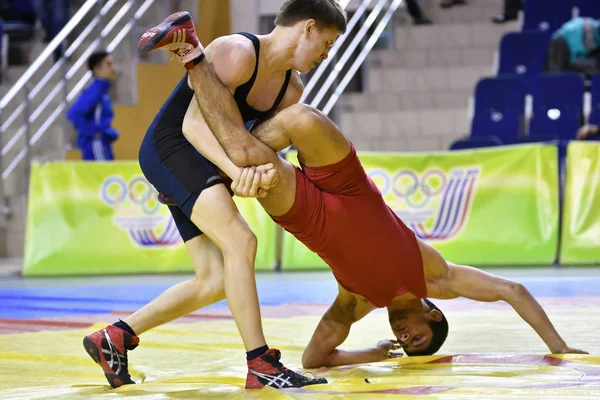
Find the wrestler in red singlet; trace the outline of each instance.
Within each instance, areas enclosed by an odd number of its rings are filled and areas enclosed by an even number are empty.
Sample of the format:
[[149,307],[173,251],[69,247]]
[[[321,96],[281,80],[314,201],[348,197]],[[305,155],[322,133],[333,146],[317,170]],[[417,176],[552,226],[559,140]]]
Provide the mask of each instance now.
[[415,235],[386,204],[379,190],[365,172],[352,145],[350,153],[340,162],[324,167],[312,168],[302,165],[302,170],[296,168],[296,196],[292,208],[284,215],[273,219],[324,260],[331,268],[336,279],[346,290],[363,296],[378,308],[388,306],[393,298],[409,292],[418,298],[427,297],[422,258]]

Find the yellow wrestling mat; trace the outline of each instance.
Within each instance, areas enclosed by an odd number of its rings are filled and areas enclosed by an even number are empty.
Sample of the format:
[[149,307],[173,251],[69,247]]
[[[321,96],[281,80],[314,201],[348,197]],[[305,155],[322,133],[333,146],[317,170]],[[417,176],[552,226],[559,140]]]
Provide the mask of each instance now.
[[[134,380],[141,384],[125,386],[115,390],[108,386],[100,369],[86,354],[81,344],[84,335],[105,325],[99,324],[90,329],[48,331],[0,335],[0,399],[7,399],[238,399],[320,399],[343,398],[370,399],[392,398],[411,399],[600,399],[600,356],[544,356],[545,346],[509,307],[489,304],[482,308],[448,312],[451,332],[447,343],[442,349],[442,355],[459,354],[463,355],[403,358],[365,365],[311,371],[315,376],[326,377],[330,384],[282,391],[267,388],[256,391],[243,390],[246,372],[243,346],[232,320],[210,319],[198,322],[169,324],[144,334],[138,349],[129,353],[130,371]],[[319,316],[297,316],[288,318],[264,318],[264,325],[269,344],[282,350],[283,361],[288,367],[299,368],[302,351],[318,321]],[[549,313],[558,329],[566,338],[572,332],[571,346],[598,353],[599,345],[596,332],[600,329],[598,307],[572,309],[573,302],[569,308],[559,304]],[[344,348],[350,349],[373,346],[377,341],[391,336],[385,312],[379,310],[355,325]]]

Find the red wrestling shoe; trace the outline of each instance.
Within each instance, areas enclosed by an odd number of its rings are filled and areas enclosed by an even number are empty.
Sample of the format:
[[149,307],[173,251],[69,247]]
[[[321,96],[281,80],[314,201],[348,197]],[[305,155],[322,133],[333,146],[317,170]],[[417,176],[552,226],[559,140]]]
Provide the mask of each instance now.
[[162,49],[173,52],[178,57],[180,62],[184,64],[202,55],[204,50],[196,35],[193,21],[190,14],[186,11],[182,11],[173,14],[168,17],[160,24],[146,31],[141,37],[138,43],[138,48],[143,51],[148,52],[157,49]]
[[111,387],[116,388],[126,384],[135,384],[128,371],[127,350],[132,350],[136,348],[139,342],[139,337],[130,335],[128,332],[112,325],[108,326],[83,338],[83,344],[86,351],[94,361],[102,367],[106,378]]
[[278,389],[289,388],[296,388],[316,384],[326,384],[327,380],[323,378],[319,378],[315,379],[306,377],[286,368],[279,361],[281,356],[280,351],[276,349],[269,349],[266,353],[252,360],[248,361],[248,371],[245,389],[257,389],[268,386]]

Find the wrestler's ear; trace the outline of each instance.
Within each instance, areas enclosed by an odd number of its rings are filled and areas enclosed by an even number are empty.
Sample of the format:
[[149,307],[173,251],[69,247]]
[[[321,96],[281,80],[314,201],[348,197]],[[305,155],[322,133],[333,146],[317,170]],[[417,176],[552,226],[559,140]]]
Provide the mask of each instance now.
[[430,321],[440,322],[441,321],[443,317],[442,313],[439,310],[433,309],[427,313],[427,319]]
[[316,28],[316,21],[313,19],[308,19],[305,23],[304,28],[304,32],[307,36],[308,35],[313,32]]

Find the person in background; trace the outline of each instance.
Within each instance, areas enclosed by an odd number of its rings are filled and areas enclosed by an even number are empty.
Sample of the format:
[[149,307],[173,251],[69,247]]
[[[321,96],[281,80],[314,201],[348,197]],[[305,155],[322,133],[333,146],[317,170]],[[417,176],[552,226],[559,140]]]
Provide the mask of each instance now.
[[499,24],[505,23],[509,21],[517,20],[519,11],[523,9],[523,0],[504,0],[504,9],[502,13],[492,18],[492,22]]
[[[43,39],[44,43],[48,43],[52,41],[64,27],[70,19],[70,0],[35,0],[34,3],[36,12],[44,31],[44,35]],[[61,46],[58,46],[53,53],[55,63],[63,56],[63,50]]]
[[45,34],[43,41],[48,44],[60,31],[65,26],[69,19],[70,9],[70,0],[35,0],[34,4],[39,18]]
[[590,18],[576,18],[567,22],[553,34],[548,50],[546,68],[546,72],[578,72],[583,74],[589,78],[600,71],[600,21]]
[[600,128],[598,125],[592,124],[584,124],[579,130],[576,136],[577,140],[600,140]]
[[67,112],[67,116],[77,133],[77,145],[81,151],[83,160],[92,160],[97,161],[114,159],[112,147],[112,143],[118,138],[118,133],[111,125],[114,115],[109,90],[117,77],[117,73],[110,55],[105,51],[99,51],[91,55],[88,60],[88,66],[94,77],[93,81],[90,86],[83,91]]
[[456,5],[463,5],[467,4],[465,0],[441,0],[440,3],[440,7],[443,8],[450,8]]
[[35,25],[36,17],[36,13],[31,0],[0,0],[0,18],[8,22],[20,23],[27,24],[32,26]]
[[412,18],[415,25],[428,25],[432,24],[432,21],[424,15],[420,6],[417,0],[406,0],[406,3],[408,12]]

